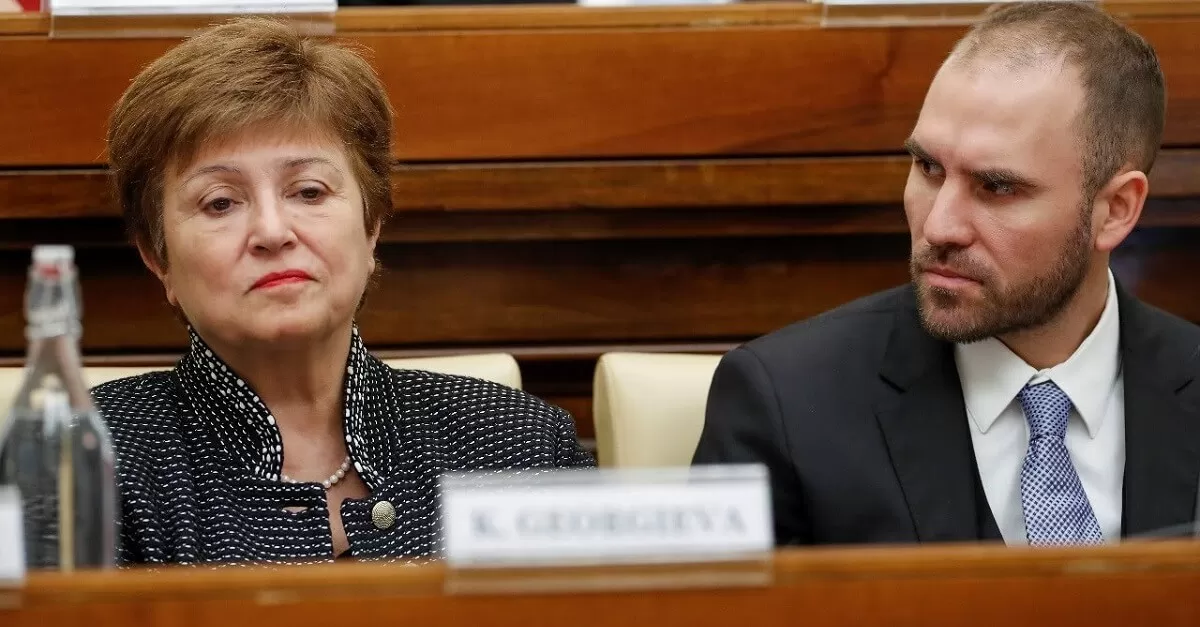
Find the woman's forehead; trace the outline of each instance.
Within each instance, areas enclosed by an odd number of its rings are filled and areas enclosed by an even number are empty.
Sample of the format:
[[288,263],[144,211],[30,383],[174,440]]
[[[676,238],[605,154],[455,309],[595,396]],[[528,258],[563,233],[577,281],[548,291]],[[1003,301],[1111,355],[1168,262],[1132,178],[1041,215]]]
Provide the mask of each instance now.
[[211,135],[200,140],[188,155],[181,152],[171,158],[168,169],[173,175],[180,176],[192,170],[228,161],[276,162],[280,166],[296,160],[323,160],[339,168],[344,167],[347,161],[344,149],[332,132],[312,125],[308,126],[273,124],[261,124],[248,126],[217,135]]

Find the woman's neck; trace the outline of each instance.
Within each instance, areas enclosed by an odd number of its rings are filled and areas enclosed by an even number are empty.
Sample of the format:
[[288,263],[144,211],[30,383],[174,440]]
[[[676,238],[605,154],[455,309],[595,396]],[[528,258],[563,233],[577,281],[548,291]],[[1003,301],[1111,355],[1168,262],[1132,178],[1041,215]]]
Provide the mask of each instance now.
[[304,343],[287,345],[213,341],[205,337],[211,348],[255,391],[272,414],[286,442],[292,436],[321,439],[331,436],[341,441],[342,423],[343,384],[352,337],[352,330],[347,328]]

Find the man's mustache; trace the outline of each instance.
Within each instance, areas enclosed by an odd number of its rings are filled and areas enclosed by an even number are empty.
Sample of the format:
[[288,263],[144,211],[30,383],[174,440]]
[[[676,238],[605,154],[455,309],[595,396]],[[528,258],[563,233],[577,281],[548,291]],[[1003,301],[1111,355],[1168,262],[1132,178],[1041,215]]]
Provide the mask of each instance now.
[[950,273],[979,282],[985,282],[990,278],[991,272],[987,266],[969,255],[965,249],[959,248],[926,246],[913,252],[911,260],[911,267],[916,273],[930,271],[942,273]]

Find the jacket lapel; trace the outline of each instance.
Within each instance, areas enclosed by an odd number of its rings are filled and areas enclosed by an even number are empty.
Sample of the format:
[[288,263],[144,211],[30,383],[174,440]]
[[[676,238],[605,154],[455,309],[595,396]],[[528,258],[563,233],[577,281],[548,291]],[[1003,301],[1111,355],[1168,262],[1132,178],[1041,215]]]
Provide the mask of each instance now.
[[891,390],[876,406],[877,417],[911,514],[918,541],[974,541],[981,537],[980,518],[986,522],[992,518],[989,508],[982,517],[977,507],[977,474],[962,393],[951,344],[935,340],[922,330],[910,290],[909,307],[897,313],[880,373]]
[[1122,363],[1125,399],[1125,436],[1126,456],[1123,503],[1123,535],[1135,536],[1194,521],[1196,516],[1198,483],[1200,479],[1200,388],[1194,380],[1200,367],[1200,332],[1195,327],[1152,308],[1133,298],[1118,286],[1121,326]]

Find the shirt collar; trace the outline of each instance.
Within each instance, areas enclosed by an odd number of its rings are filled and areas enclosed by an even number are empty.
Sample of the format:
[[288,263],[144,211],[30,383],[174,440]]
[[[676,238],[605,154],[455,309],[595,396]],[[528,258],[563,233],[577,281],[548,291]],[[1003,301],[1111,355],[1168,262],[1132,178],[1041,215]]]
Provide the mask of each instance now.
[[[190,347],[176,367],[184,398],[191,411],[224,450],[256,478],[278,482],[282,467],[282,439],[274,417],[255,391],[216,354],[193,329],[189,328]],[[354,326],[343,384],[344,431],[348,449],[356,469],[369,487],[378,485],[387,471],[390,444],[380,439],[386,430],[365,423],[375,412],[366,409],[382,401],[375,392],[385,387],[380,379],[388,368],[369,354],[362,342],[358,329]]]
[[1070,399],[1086,426],[1089,436],[1094,438],[1103,424],[1111,397],[1110,390],[1120,372],[1120,324],[1114,277],[1110,269],[1108,276],[1108,292],[1105,307],[1097,324],[1067,361],[1040,372],[1026,363],[996,338],[955,346],[955,355],[965,402],[970,418],[981,433],[986,433],[1025,385],[1033,381],[1053,380]]

